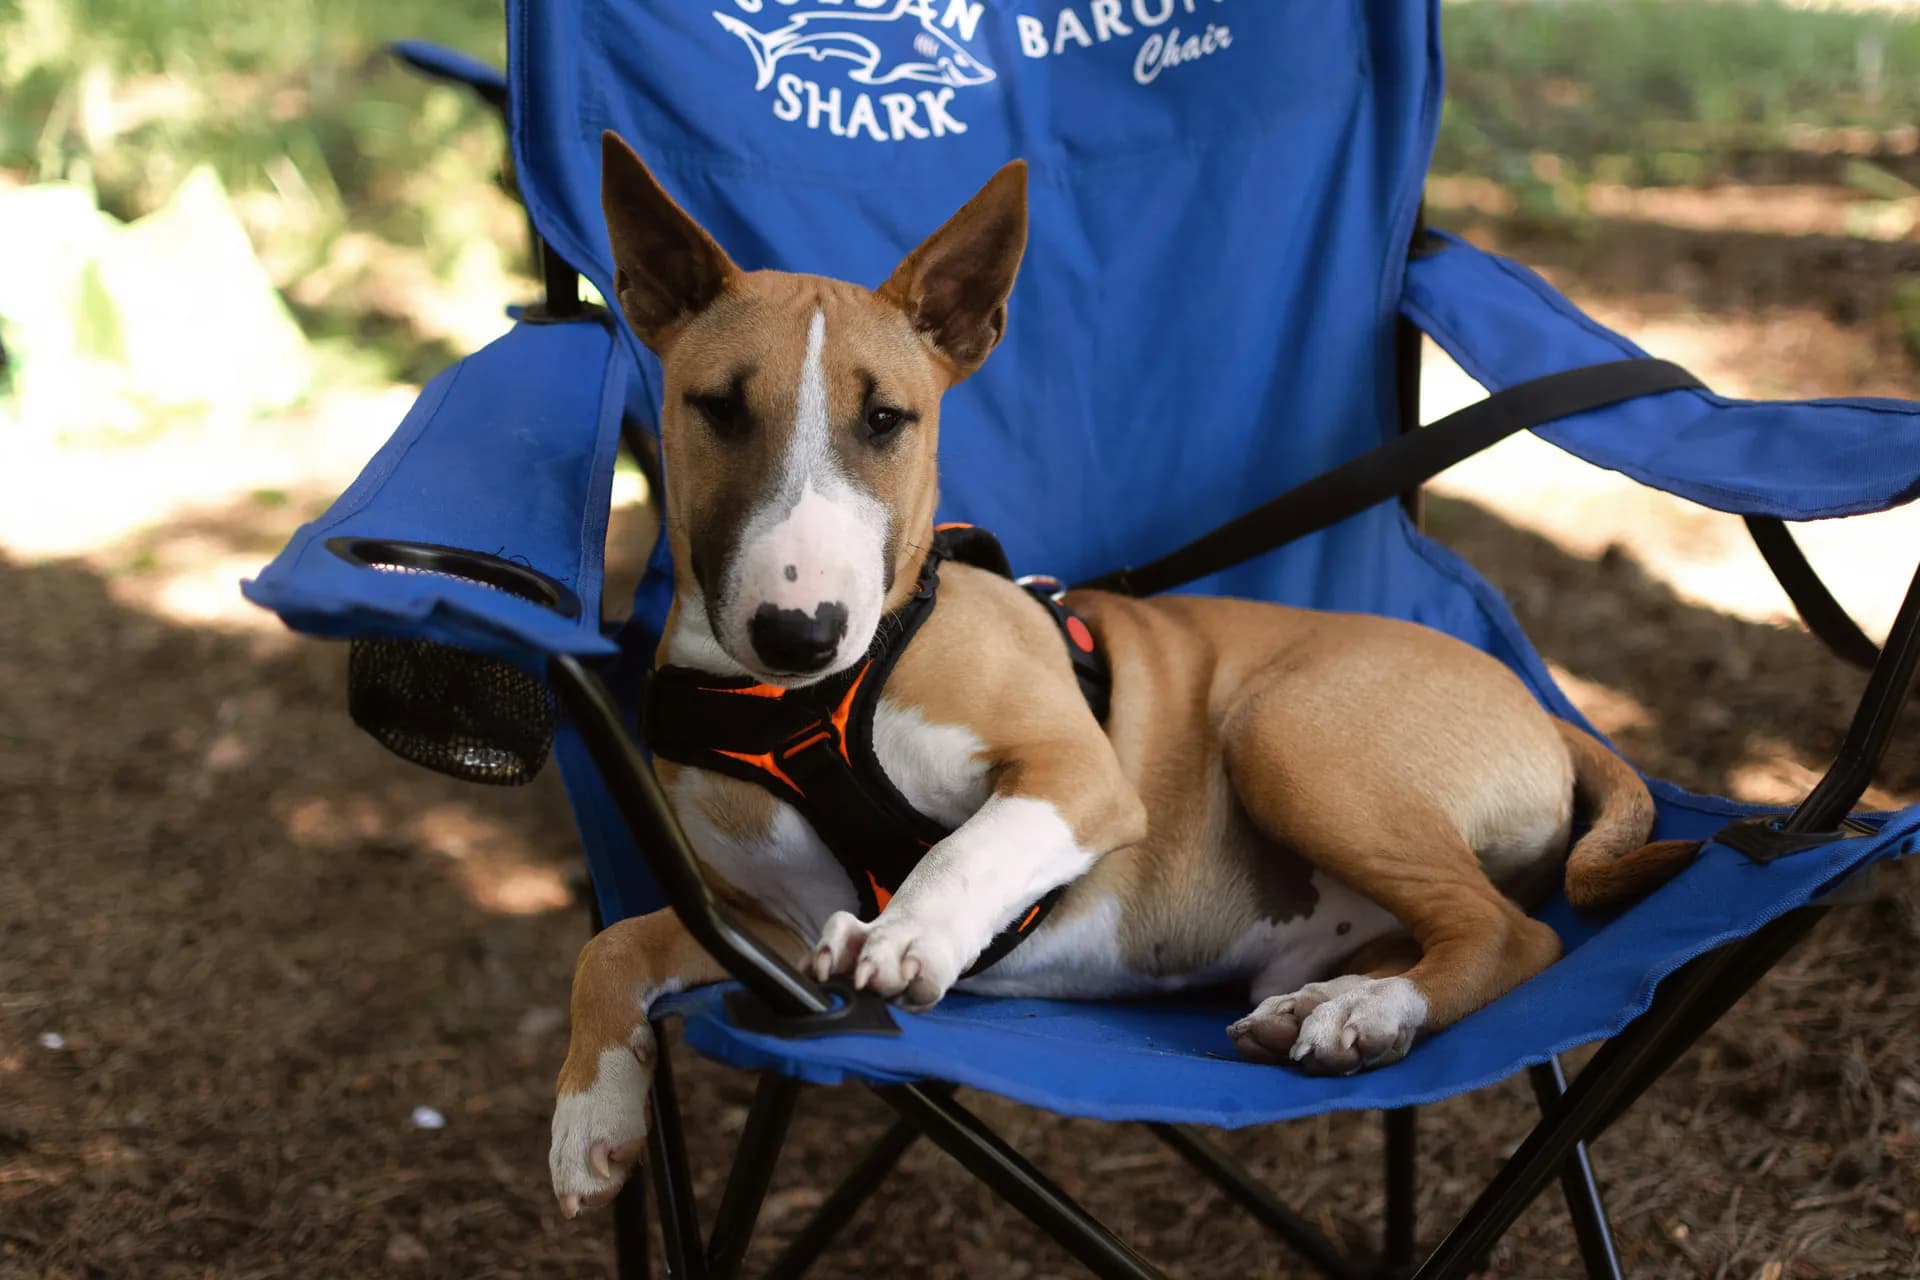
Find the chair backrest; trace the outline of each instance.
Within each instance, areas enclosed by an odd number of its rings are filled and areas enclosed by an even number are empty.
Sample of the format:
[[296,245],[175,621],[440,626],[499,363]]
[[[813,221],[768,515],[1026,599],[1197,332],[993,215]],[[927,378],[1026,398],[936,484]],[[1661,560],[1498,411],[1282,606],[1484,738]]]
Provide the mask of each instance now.
[[[943,419],[943,517],[975,521],[1000,533],[1018,568],[1074,578],[1151,557],[1380,440],[1393,429],[1392,323],[1438,110],[1437,0],[518,0],[510,6],[513,143],[519,181],[539,230],[606,292],[610,270],[598,195],[599,131],[617,128],[742,265],[817,272],[874,284],[1009,157],[1031,162],[1032,237],[1005,341],[982,373],[949,396]],[[1395,610],[1392,556],[1370,553],[1397,515],[1384,510],[1200,586],[1326,606]],[[657,404],[657,371],[638,347],[643,392]]]

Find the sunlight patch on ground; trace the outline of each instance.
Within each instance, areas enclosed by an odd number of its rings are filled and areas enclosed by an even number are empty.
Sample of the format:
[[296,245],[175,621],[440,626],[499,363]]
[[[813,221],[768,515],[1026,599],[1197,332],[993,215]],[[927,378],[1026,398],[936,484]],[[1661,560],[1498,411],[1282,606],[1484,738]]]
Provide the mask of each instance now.
[[[1749,761],[1731,770],[1728,775],[1730,794],[1735,798],[1759,804],[1792,805],[1804,799],[1820,779],[1820,772],[1795,761],[1791,745],[1771,736],[1755,734],[1748,738]],[[1868,807],[1882,807],[1869,798]]]
[[[1728,794],[1733,798],[1753,803],[1787,806],[1798,804],[1821,779],[1824,769],[1810,767],[1794,759],[1795,748],[1773,735],[1756,733],[1748,735],[1747,747],[1748,761],[1728,773]],[[1876,785],[1868,787],[1859,806],[1864,811],[1896,810],[1913,803],[1917,797]]]
[[[1911,235],[1920,211],[1913,199],[1886,200],[1852,187],[1811,184],[1640,187],[1595,182],[1581,187],[1571,199],[1580,216],[1720,233],[1732,232],[1789,236],[1818,235],[1898,242]],[[1489,177],[1466,174],[1431,175],[1426,188],[1432,207],[1451,212],[1469,211],[1487,218],[1507,218],[1519,212],[1520,202],[1512,187]],[[1559,158],[1543,154],[1535,158],[1540,172],[1557,171]]]
[[24,440],[9,444],[9,466],[0,469],[0,549],[21,560],[96,554],[139,533],[165,524],[187,511],[263,494],[267,503],[294,486],[313,486],[331,493],[343,488],[391,433],[418,393],[414,387],[398,385],[379,389],[333,392],[287,414],[245,425],[205,429],[174,428],[150,442],[90,447]]
[[[1755,549],[1740,519],[1643,486],[1620,474],[1594,467],[1527,432],[1509,439],[1446,472],[1432,484],[1436,493],[1470,500],[1584,558],[1618,545],[1684,599],[1746,619],[1798,625],[1792,606]],[[1920,503],[1899,510],[1844,520],[1795,525],[1794,534],[1839,599],[1876,641],[1885,636],[1920,552]],[[1688,365],[1727,395],[1752,395],[1751,375],[1743,376],[1733,352],[1710,320],[1698,319],[1685,326],[1639,327],[1634,335],[1652,352]],[[1428,422],[1484,397],[1483,390],[1430,341],[1422,374],[1422,420]]]
[[1629,731],[1653,728],[1656,718],[1651,710],[1629,694],[1601,683],[1578,676],[1556,662],[1548,661],[1547,666],[1555,682],[1600,732],[1610,737]]
[[167,620],[209,629],[279,638],[286,634],[277,619],[243,600],[238,583],[261,569],[300,523],[318,513],[352,480],[405,414],[418,391],[408,385],[334,392],[287,414],[238,426],[172,429],[151,441],[92,446],[21,442],[8,467],[0,468],[0,554],[28,564],[55,559],[76,559],[102,574],[115,600]]
[[124,576],[112,580],[109,593],[120,603],[135,607],[170,621],[225,632],[246,632],[278,636],[290,635],[276,616],[245,601],[239,590],[239,582],[258,573],[262,563],[260,555],[243,553],[222,556],[211,561],[174,570]]
[[338,850],[373,840],[386,834],[389,826],[378,805],[370,798],[349,795],[335,798],[323,796],[306,797],[287,807],[282,815],[282,824],[289,838],[296,844],[323,851]]
[[[282,824],[294,844],[319,852],[334,852],[376,841],[447,861],[470,901],[492,914],[529,915],[568,908],[575,899],[562,869],[531,860],[522,835],[510,826],[482,816],[457,803],[438,804],[401,819],[369,797],[312,797],[303,798],[286,807]],[[232,742],[223,749],[232,754],[246,748]],[[212,750],[223,750],[218,740]]]
[[513,830],[454,805],[441,805],[425,811],[408,824],[408,834],[426,848],[455,862],[468,895],[478,906],[498,914],[523,915],[563,909],[572,903],[572,893],[562,873],[554,867],[525,861]]

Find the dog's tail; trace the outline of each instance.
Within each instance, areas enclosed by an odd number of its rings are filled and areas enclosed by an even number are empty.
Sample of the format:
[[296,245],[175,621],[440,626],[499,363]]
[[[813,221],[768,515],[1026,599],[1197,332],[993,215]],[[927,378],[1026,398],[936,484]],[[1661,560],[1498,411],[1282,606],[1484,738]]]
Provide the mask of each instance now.
[[1658,887],[1691,863],[1701,847],[1698,841],[1646,842],[1654,822],[1654,804],[1637,772],[1585,731],[1558,719],[1556,725],[1573,761],[1577,810],[1591,817],[1589,829],[1571,849],[1564,872],[1567,897],[1576,908],[1598,908],[1624,904]]
[[756,91],[764,90],[774,79],[774,68],[778,58],[776,43],[773,38],[732,15],[716,11],[713,15],[722,27],[743,40],[751,53],[756,67]]

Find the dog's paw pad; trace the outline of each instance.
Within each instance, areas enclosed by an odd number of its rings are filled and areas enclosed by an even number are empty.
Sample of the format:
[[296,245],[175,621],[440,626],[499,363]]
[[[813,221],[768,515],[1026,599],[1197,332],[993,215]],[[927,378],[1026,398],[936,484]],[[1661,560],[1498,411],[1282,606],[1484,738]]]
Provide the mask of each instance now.
[[650,1072],[632,1049],[608,1049],[600,1055],[594,1084],[586,1092],[562,1093],[556,1101],[549,1158],[553,1189],[563,1215],[570,1218],[582,1211],[609,1203],[623,1186],[634,1163],[641,1158],[647,1131]]
[[1311,984],[1294,993],[1268,998],[1247,1017],[1228,1028],[1242,1056],[1254,1061],[1288,1063],[1315,1074],[1344,1074],[1389,1064],[1403,1057],[1426,1020],[1426,1001],[1407,978],[1379,979],[1348,975],[1322,983]]

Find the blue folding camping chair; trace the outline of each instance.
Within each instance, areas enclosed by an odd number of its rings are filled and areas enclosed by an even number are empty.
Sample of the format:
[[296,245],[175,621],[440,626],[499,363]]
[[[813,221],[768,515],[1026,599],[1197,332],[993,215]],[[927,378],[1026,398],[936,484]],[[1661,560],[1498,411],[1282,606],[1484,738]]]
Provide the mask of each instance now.
[[[900,1115],[773,1269],[795,1276],[825,1248],[910,1142],[928,1136],[1102,1277],[1159,1275],[954,1100],[961,1084],[1070,1115],[1144,1123],[1330,1277],[1413,1272],[1414,1107],[1531,1070],[1544,1118],[1416,1274],[1461,1277],[1552,1179],[1564,1182],[1588,1271],[1619,1274],[1582,1144],[1604,1129],[1830,906],[1834,887],[1920,841],[1920,810],[1854,815],[1920,657],[1920,578],[1880,651],[1851,623],[1801,558],[1782,522],[1879,511],[1920,493],[1920,406],[1883,400],[1760,403],[1725,399],[1589,319],[1524,267],[1421,227],[1421,192],[1441,99],[1437,0],[519,0],[509,4],[509,76],[415,45],[402,54],[505,105],[515,178],[543,250],[547,294],[506,336],[437,377],[357,482],[244,589],[299,631],[352,639],[349,699],[356,719],[402,756],[477,782],[521,783],[556,755],[583,836],[602,922],[669,905],[739,982],[683,994],[662,1006],[697,1051],[764,1074],[710,1238],[702,1244],[666,1057],[659,1062],[650,1148],[670,1274],[719,1278],[737,1273],[800,1083],[864,1082]],[[707,891],[645,762],[634,711],[669,598],[668,544],[661,538],[626,624],[599,617],[611,477],[622,443],[654,469],[660,370],[619,322],[580,299],[576,271],[611,293],[597,162],[602,129],[618,129],[738,262],[875,281],[1010,156],[1031,162],[1032,237],[1005,344],[945,405],[944,517],[993,528],[1019,567],[1137,592],[1182,588],[1412,618],[1477,644],[1509,665],[1555,714],[1579,721],[1494,590],[1417,528],[1417,485],[1450,462],[1521,428],[1643,482],[1743,517],[1812,630],[1873,674],[1839,757],[1809,797],[1783,814],[1654,784],[1660,837],[1706,840],[1698,863],[1654,895],[1607,921],[1546,907],[1567,954],[1544,974],[1378,1072],[1327,1080],[1235,1060],[1223,1027],[1241,1011],[1196,999],[1099,1004],[953,997],[918,1017],[834,996],[768,954]],[[1348,1258],[1201,1135],[1337,1109],[1379,1109],[1388,1125],[1387,1218],[1380,1258]],[[1493,393],[1481,404],[1421,429],[1415,415],[1421,330]],[[645,1203],[636,1178],[618,1204],[623,1274],[645,1274]],[[1553,1055],[1607,1040],[1569,1087]]]

